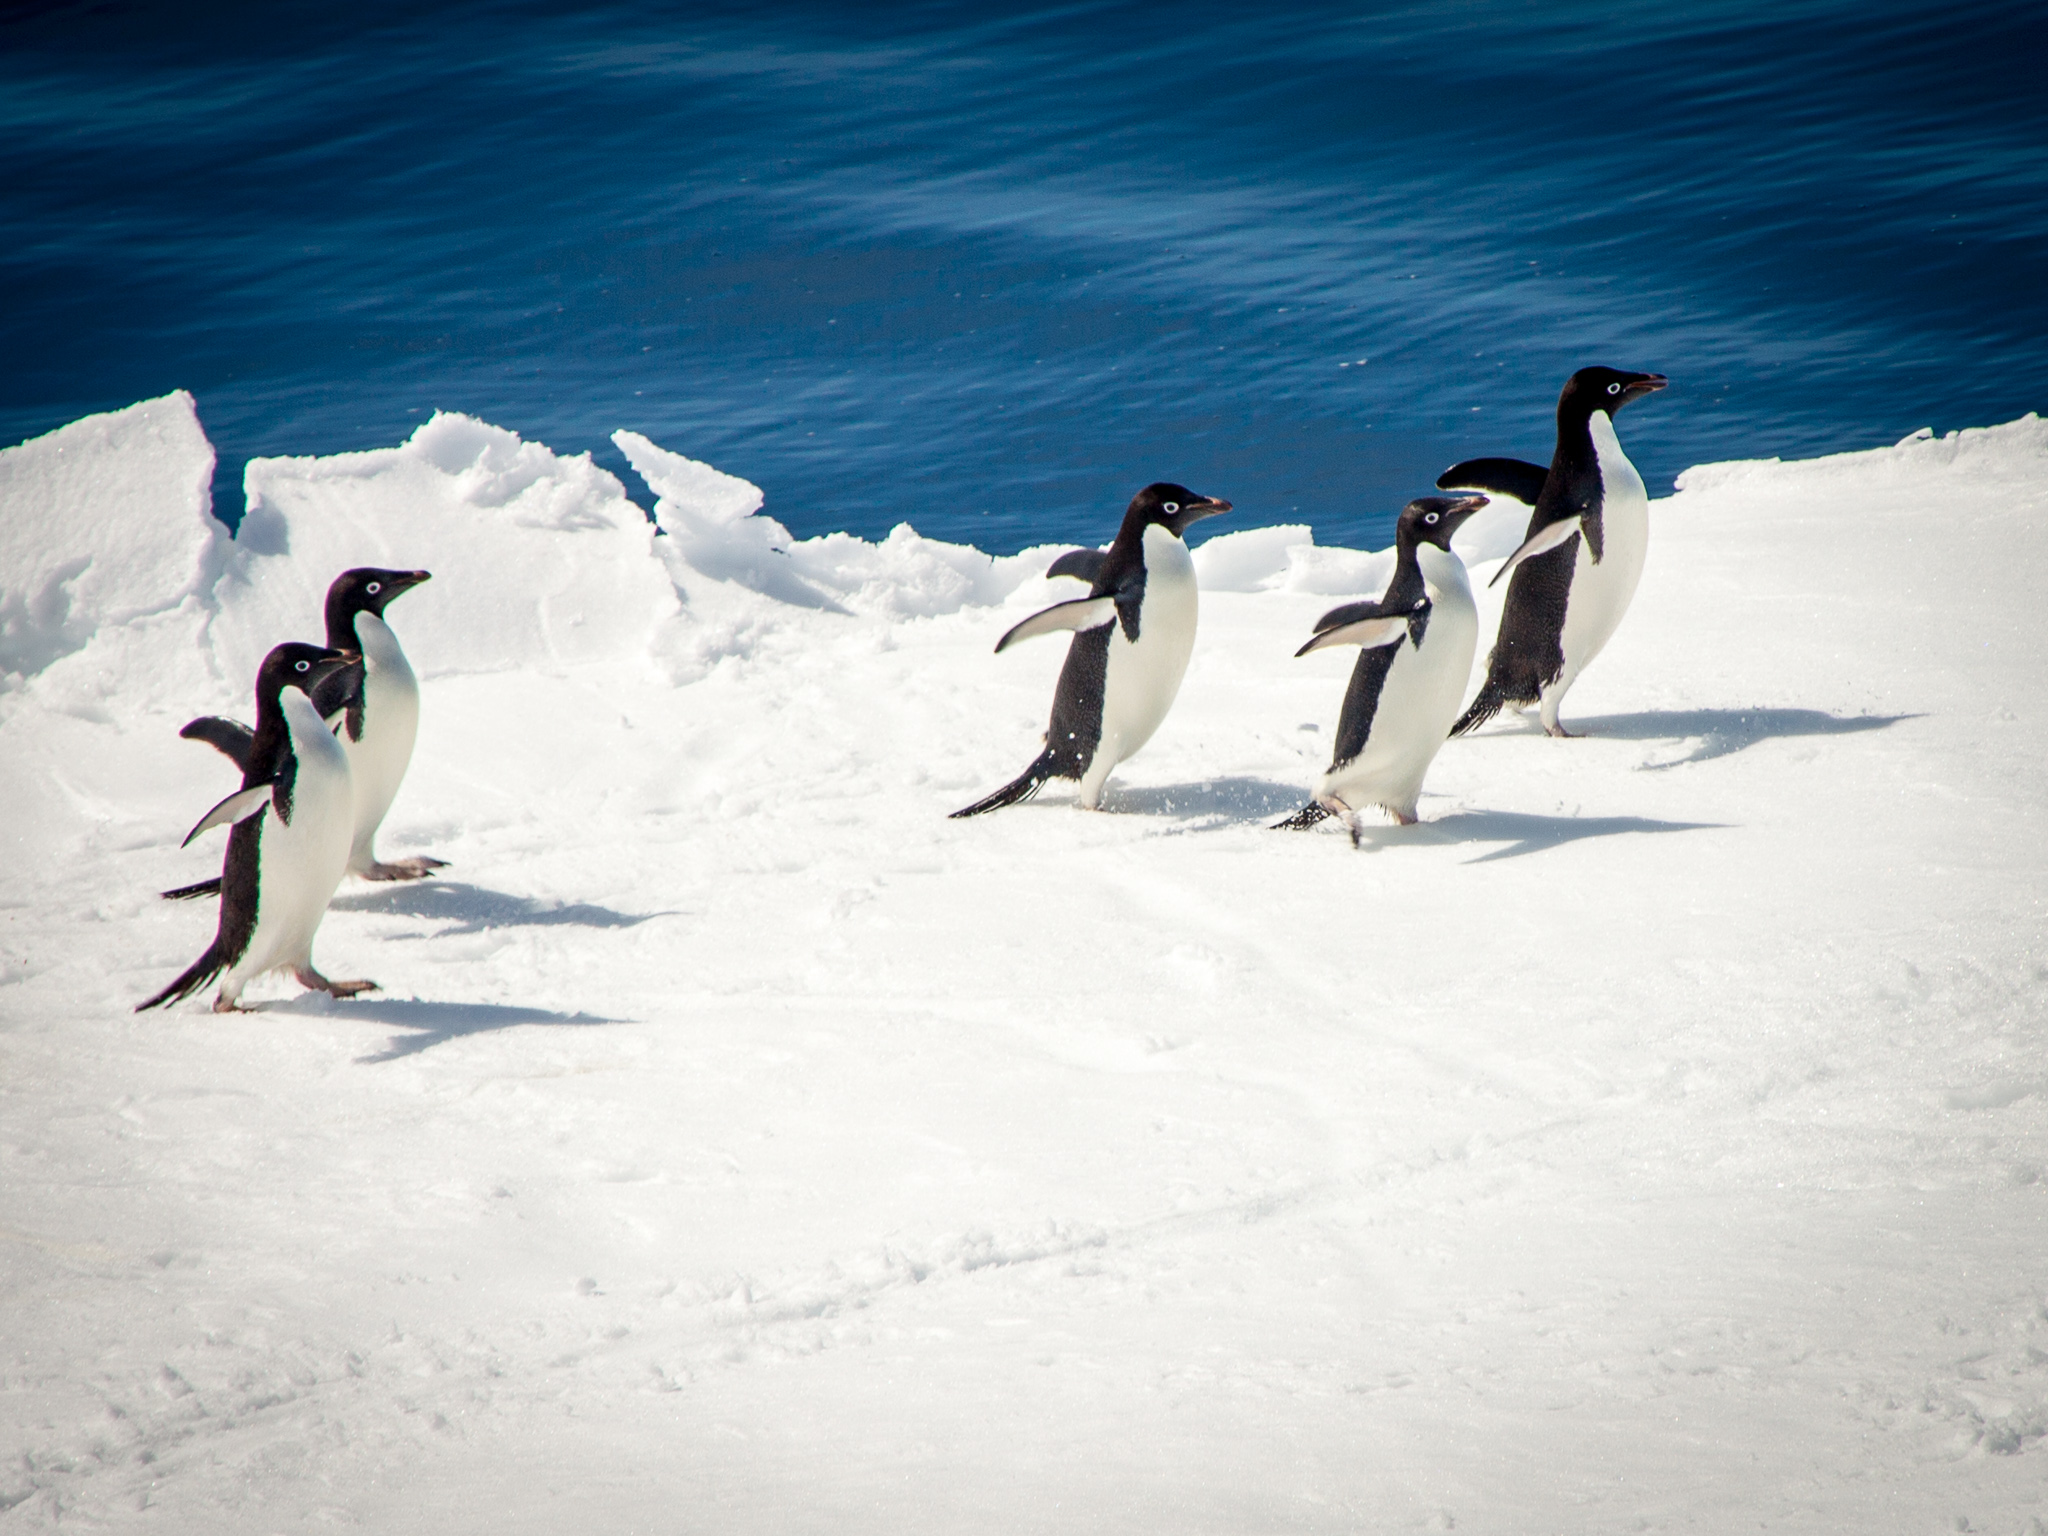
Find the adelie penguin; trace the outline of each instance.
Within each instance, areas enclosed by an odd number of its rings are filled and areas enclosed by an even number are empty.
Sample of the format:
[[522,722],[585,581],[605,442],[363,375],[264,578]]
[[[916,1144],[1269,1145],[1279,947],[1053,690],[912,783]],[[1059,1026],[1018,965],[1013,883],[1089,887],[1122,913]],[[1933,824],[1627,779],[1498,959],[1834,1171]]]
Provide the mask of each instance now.
[[1477,613],[1463,562],[1450,548],[1452,534],[1488,501],[1486,497],[1420,498],[1407,504],[1396,523],[1396,567],[1381,597],[1341,606],[1324,614],[1297,656],[1338,644],[1362,646],[1343,701],[1331,765],[1316,783],[1311,803],[1276,827],[1302,831],[1333,815],[1344,819],[1355,848],[1362,837],[1358,811],[1379,805],[1404,825],[1415,822],[1419,791],[1462,700],[1476,647]]
[[1590,366],[1571,375],[1558,399],[1556,449],[1548,470],[1524,461],[1494,458],[1463,461],[1438,477],[1439,488],[1493,490],[1533,506],[1525,540],[1492,578],[1512,577],[1484,684],[1451,730],[1462,734],[1489,719],[1504,706],[1539,705],[1543,728],[1552,736],[1569,736],[1557,717],[1566,692],[1614,634],[1636,590],[1647,550],[1648,502],[1643,480],[1621,449],[1612,418],[1624,405],[1667,386],[1665,376]]
[[[324,607],[328,646],[361,653],[363,668],[334,674],[313,699],[324,718],[339,716],[339,734],[350,762],[354,799],[354,831],[348,871],[368,880],[420,879],[445,862],[423,856],[384,863],[375,856],[375,837],[407,771],[416,736],[419,711],[419,686],[404,652],[382,613],[397,596],[431,578],[429,572],[358,568],[341,573],[330,586]],[[179,734],[214,745],[242,767],[251,734],[241,723],[217,716],[190,721]],[[163,893],[171,900],[217,893],[219,882],[207,881]]]
[[213,826],[231,825],[220,884],[221,902],[217,936],[188,970],[136,1010],[182,1000],[221,976],[214,1011],[236,1011],[243,988],[253,977],[288,966],[302,984],[343,998],[376,986],[368,980],[330,981],[312,965],[312,942],[331,898],[345,872],[354,838],[354,804],[348,759],[311,697],[325,681],[356,668],[358,657],[340,650],[289,642],[272,649],[261,666],[256,687],[256,724],[244,751],[243,787],[204,815],[184,840],[188,843]]
[[1201,496],[1173,483],[1154,483],[1133,497],[1116,538],[1106,550],[1076,549],[1056,559],[1046,574],[1088,581],[1089,595],[1053,605],[1012,628],[995,645],[998,654],[1019,641],[1047,633],[1075,632],[1056,689],[1044,750],[1017,779],[952,816],[968,817],[1027,800],[1054,777],[1080,781],[1079,804],[1095,810],[1108,774],[1150,739],[1174,702],[1192,651],[1198,611],[1195,571],[1183,536],[1194,521],[1230,511],[1230,502]]

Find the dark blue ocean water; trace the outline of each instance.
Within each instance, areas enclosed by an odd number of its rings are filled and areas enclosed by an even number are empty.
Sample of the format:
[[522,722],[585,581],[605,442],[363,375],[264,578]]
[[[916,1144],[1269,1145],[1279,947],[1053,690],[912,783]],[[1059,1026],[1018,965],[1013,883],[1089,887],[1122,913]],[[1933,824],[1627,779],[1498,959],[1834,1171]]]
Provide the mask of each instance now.
[[794,530],[881,533],[897,521],[994,549],[1103,535],[1138,484],[1167,477],[1237,502],[1236,526],[1306,518],[1326,540],[1382,540],[1393,510],[1454,458],[1497,451],[1544,459],[1559,382],[1587,361],[1668,372],[1674,387],[1624,417],[1623,434],[1655,490],[1692,461],[1851,449],[2048,407],[2048,23],[2035,5],[1511,3],[1354,6],[537,6],[0,6],[0,441],[185,386],[223,454],[217,504],[234,515],[245,458],[394,444],[436,407],[469,412],[629,473],[606,439],[620,425],[757,481]]

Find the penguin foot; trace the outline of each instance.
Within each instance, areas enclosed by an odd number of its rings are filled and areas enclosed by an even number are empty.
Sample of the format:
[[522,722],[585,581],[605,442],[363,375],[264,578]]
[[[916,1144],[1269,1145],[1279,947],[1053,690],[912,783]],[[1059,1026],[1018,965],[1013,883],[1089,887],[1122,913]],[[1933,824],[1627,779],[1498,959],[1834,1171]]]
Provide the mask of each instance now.
[[365,979],[334,981],[324,977],[309,965],[294,967],[293,974],[301,985],[311,990],[325,991],[337,999],[345,999],[369,990],[379,990],[378,983]]
[[380,861],[373,863],[368,869],[353,871],[365,879],[375,881],[397,881],[425,878],[435,870],[448,867],[447,862],[422,856],[388,862]]
[[1547,734],[1556,739],[1579,739],[1581,733],[1574,733],[1563,727],[1561,723],[1554,721],[1545,721],[1544,728]]
[[1331,812],[1317,802],[1311,801],[1295,813],[1270,825],[1270,830],[1308,830],[1331,816]]
[[1389,807],[1389,813],[1400,826],[1411,826],[1418,823],[1418,817],[1414,814],[1400,809]]
[[254,1012],[256,1009],[240,1004],[237,998],[231,998],[223,992],[217,995],[212,1005],[212,1012],[219,1013]]

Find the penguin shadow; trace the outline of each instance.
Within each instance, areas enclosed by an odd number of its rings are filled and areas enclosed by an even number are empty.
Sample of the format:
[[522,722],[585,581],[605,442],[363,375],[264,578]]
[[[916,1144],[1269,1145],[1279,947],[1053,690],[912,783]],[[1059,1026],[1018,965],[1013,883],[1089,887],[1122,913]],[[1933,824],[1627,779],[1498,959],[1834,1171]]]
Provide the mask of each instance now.
[[1900,721],[1921,717],[1915,714],[1844,716],[1805,708],[1758,708],[1649,711],[1587,717],[1567,722],[1574,730],[1595,738],[1649,741],[1696,741],[1690,753],[1673,759],[1639,765],[1646,770],[1659,771],[1729,756],[1766,739],[1847,735],[1882,729]]
[[1458,811],[1406,828],[1396,826],[1366,827],[1367,847],[1386,847],[1401,843],[1452,845],[1471,843],[1498,843],[1506,845],[1464,862],[1476,864],[1526,856],[1582,840],[1636,833],[1665,833],[1718,829],[1726,824],[1668,821],[1635,816],[1576,817],[1487,810]]
[[[551,904],[450,880],[433,879],[388,885],[339,897],[330,904],[334,910],[414,917],[442,925],[432,930],[431,937],[444,938],[509,927],[570,925],[597,928],[628,928],[659,916],[677,915],[667,910],[634,915],[587,903]],[[427,932],[393,937],[424,938]]]
[[382,1052],[355,1058],[359,1064],[381,1064],[416,1054],[455,1039],[502,1029],[534,1025],[581,1027],[633,1022],[582,1013],[566,1014],[540,1008],[388,998],[367,994],[339,1002],[318,993],[310,993],[265,1007],[265,1012],[347,1018],[401,1026],[414,1032],[391,1038]]
[[1230,776],[1190,783],[1148,787],[1111,785],[1103,797],[1103,809],[1112,813],[1184,818],[1206,818],[1211,826],[1264,821],[1299,809],[1306,797],[1303,786],[1247,776]]

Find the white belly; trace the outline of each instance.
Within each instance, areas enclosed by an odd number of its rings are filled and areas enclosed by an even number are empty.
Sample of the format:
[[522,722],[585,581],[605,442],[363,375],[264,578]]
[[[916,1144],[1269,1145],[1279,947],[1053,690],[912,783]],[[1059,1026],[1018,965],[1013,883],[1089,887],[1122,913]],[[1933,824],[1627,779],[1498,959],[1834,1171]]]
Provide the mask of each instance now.
[[355,620],[364,659],[364,727],[361,741],[350,740],[345,725],[341,735],[352,779],[354,834],[348,868],[364,872],[375,864],[374,838],[394,799],[406,773],[415,742],[419,712],[418,682],[394,633],[379,617],[363,612]]
[[353,798],[347,760],[340,746],[301,692],[287,689],[284,704],[297,764],[290,823],[281,822],[271,806],[264,810],[260,834],[258,903],[254,929],[247,947],[223,980],[223,989],[232,998],[248,979],[280,966],[310,963],[312,941],[334,892],[346,872],[353,835]]
[[1198,619],[1198,598],[1194,567],[1184,542],[1166,530],[1153,524],[1144,533],[1146,576],[1138,641],[1129,641],[1120,622],[1113,625],[1107,661],[1101,739],[1081,784],[1080,802],[1092,809],[1111,770],[1145,745],[1163,722],[1177,695],[1191,655]]
[[1353,809],[1376,804],[1412,818],[1425,775],[1458,715],[1472,667],[1478,635],[1478,617],[1463,563],[1458,557],[1424,545],[1417,554],[1433,609],[1420,650],[1404,639],[1384,681],[1367,743],[1354,760],[1323,775],[1316,787],[1316,798],[1334,797]]
[[1648,500],[1643,481],[1621,449],[1608,413],[1595,411],[1589,425],[1603,481],[1603,557],[1596,566],[1583,538],[1580,543],[1568,599],[1562,637],[1563,668],[1556,683],[1546,690],[1546,704],[1560,698],[1579,674],[1600,652],[1618,628],[1637,588],[1647,554]]

